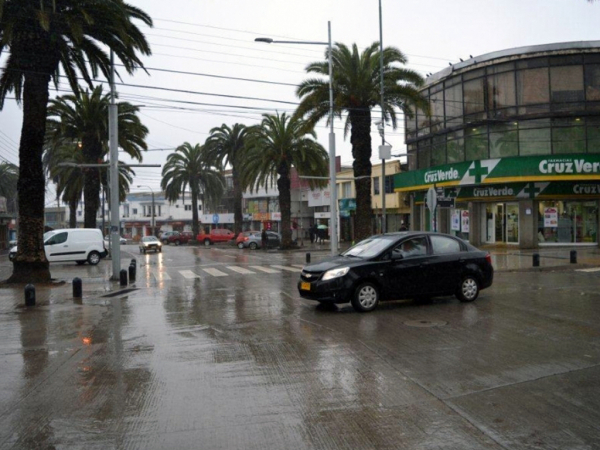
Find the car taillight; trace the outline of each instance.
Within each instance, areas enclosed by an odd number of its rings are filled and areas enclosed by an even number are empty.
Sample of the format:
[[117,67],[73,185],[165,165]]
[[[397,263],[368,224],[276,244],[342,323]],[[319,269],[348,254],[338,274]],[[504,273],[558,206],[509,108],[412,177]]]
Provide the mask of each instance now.
[[250,239],[248,237],[244,237],[243,240],[246,241]]
[[492,265],[492,259],[490,253],[487,253],[485,257],[486,261],[490,264],[491,267]]

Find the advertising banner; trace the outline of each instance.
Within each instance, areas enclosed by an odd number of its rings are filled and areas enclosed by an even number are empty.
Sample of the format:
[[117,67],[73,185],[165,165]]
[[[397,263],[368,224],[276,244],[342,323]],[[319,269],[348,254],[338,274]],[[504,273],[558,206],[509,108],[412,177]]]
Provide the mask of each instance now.
[[462,186],[513,182],[575,180],[600,180],[600,154],[576,154],[572,155],[563,155],[516,157],[511,157],[463,162],[438,166],[434,168],[399,173],[394,175],[394,188],[396,192],[413,190],[426,189],[434,185],[439,186]]
[[467,210],[462,210],[461,213],[461,231],[464,233],[469,233],[470,228],[469,215],[469,211]]
[[546,228],[550,227],[551,228],[557,228],[558,226],[558,210],[553,207],[549,207],[544,209],[544,227]]
[[451,230],[456,231],[460,231],[460,226],[461,214],[460,216],[461,211],[460,210],[456,210],[452,213],[451,220]]

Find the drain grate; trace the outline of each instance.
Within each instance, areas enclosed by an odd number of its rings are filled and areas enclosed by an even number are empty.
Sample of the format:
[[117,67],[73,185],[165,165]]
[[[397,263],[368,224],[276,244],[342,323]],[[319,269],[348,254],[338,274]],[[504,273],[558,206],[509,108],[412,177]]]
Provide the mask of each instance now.
[[407,321],[403,323],[406,325],[412,327],[426,328],[444,326],[448,324],[448,322],[442,321],[417,320],[410,320],[412,321]]
[[114,297],[124,295],[131,292],[138,290],[138,288],[127,288],[125,289],[113,292],[110,293],[102,296],[103,297]]

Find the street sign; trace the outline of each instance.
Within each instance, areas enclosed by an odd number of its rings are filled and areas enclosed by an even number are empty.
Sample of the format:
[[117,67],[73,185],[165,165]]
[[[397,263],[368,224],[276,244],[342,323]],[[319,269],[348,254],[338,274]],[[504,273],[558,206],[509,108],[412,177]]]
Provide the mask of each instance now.
[[454,208],[455,206],[455,198],[447,197],[438,197],[437,200],[437,206],[440,208]]
[[219,222],[219,216],[218,214],[214,214],[212,218],[213,224],[218,224]]
[[426,202],[427,206],[431,211],[435,210],[435,209],[437,205],[437,195],[436,190],[432,187],[430,187],[426,195]]

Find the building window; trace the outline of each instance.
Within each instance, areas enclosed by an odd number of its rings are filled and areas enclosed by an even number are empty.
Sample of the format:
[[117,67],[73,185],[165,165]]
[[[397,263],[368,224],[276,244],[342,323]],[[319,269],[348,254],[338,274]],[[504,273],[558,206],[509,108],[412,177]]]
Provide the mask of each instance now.
[[464,143],[463,132],[464,131],[460,130],[453,133],[448,134],[447,149],[447,162],[452,163],[464,161]]
[[430,167],[431,151],[431,139],[425,139],[418,142],[418,169],[422,169]]
[[[445,98],[445,107],[446,123],[447,127],[463,124],[463,92],[462,85],[460,82],[460,77],[456,77],[446,83]],[[452,87],[451,84],[455,84]]]
[[511,122],[504,124],[496,124],[490,125],[489,146],[489,152],[490,158],[498,158],[512,156],[518,156],[518,122]]
[[186,211],[191,211],[192,209],[192,205],[184,205],[185,212]]
[[198,206],[198,210],[201,211],[202,210],[202,206],[200,203]]
[[393,189],[394,185],[394,175],[387,175],[385,178],[385,193],[388,194],[395,192],[394,191]]
[[551,102],[582,102],[584,99],[584,89],[583,66],[579,65],[575,66],[562,66],[550,68],[551,92]]
[[587,101],[600,101],[600,65],[593,64],[595,65],[587,65],[585,69],[585,96]]
[[566,118],[564,119],[553,119],[552,124],[552,148],[554,154],[577,153],[585,153],[586,148],[585,135],[585,129],[581,118]]
[[523,70],[517,72],[518,100],[518,105],[531,105],[536,104],[549,103],[549,83],[548,68],[539,68],[535,69]]
[[133,215],[137,215],[138,213],[138,209],[136,208],[132,208],[132,213]]
[[496,75],[491,75],[487,77],[488,89],[488,109],[491,111],[513,106],[516,106],[516,93],[514,72],[509,72]]
[[587,131],[586,135],[587,139],[587,151],[590,153],[600,153],[600,118],[593,118],[589,117],[586,119]]
[[378,177],[374,177],[373,180],[373,185],[374,195],[379,195],[380,193],[380,178]]
[[520,155],[525,156],[541,154],[551,154],[551,132],[549,119],[541,119],[539,120],[530,120],[521,122],[519,126],[519,135]]
[[434,136],[432,140],[431,161],[432,166],[434,166],[446,164],[446,135],[437,135],[439,136]]
[[464,83],[464,103],[465,115],[480,113],[484,111],[484,78],[480,78]]
[[487,127],[483,126],[478,127],[470,127],[465,129],[465,156],[466,160],[480,160],[488,158],[488,142]]
[[343,183],[342,184],[342,198],[350,198],[352,197],[351,190],[351,182],[345,182]]
[[77,216],[80,217],[82,216],[82,211],[77,211]]

